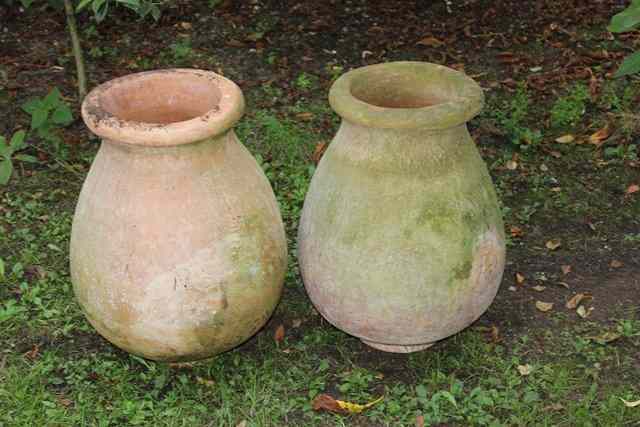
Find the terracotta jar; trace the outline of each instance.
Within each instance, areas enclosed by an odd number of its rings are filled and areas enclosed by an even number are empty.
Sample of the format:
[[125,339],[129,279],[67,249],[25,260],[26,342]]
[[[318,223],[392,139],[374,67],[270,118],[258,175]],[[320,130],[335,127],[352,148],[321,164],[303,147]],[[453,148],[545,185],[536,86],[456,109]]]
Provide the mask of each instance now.
[[286,265],[286,244],[283,225],[273,192],[263,172],[248,151],[238,140],[232,129],[244,112],[242,91],[231,81],[215,73],[197,70],[175,69],[135,74],[113,80],[94,89],[82,104],[82,115],[87,126],[103,140],[80,194],[73,223],[71,242],[71,275],[76,296],[87,318],[100,334],[122,349],[147,358],[166,361],[193,360],[209,357],[241,344],[263,326],[272,313],[280,297]]
[[483,91],[473,80],[450,68],[422,62],[397,62],[368,66],[346,73],[333,84],[329,97],[331,106],[342,118],[341,126],[318,166],[305,201],[299,229],[299,260],[306,289],[315,306],[329,322],[378,349],[391,352],[410,352],[420,350],[467,327],[486,310],[494,298],[502,277],[505,260],[505,241],[501,214],[489,174],[467,130],[466,122],[479,112],[483,103]]

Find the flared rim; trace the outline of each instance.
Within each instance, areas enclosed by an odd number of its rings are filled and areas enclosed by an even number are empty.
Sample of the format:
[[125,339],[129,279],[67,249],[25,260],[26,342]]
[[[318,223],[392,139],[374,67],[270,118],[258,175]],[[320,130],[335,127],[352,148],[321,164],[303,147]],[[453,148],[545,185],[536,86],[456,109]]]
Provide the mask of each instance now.
[[436,130],[454,127],[465,123],[479,113],[484,103],[484,95],[480,86],[472,79],[463,73],[441,65],[424,62],[403,61],[370,65],[353,70],[343,75],[332,85],[329,96],[329,101],[333,109],[345,120],[368,127],[406,129],[418,128]]
[[[146,146],[173,146],[191,143],[207,139],[226,132],[242,117],[244,110],[244,98],[241,90],[234,82],[213,72],[195,69],[167,69],[142,72],[120,77],[97,86],[86,97],[82,105],[81,111],[84,122],[93,133],[112,142]],[[153,109],[153,105],[131,105],[139,102],[133,94],[135,90],[139,91],[141,98],[147,97],[151,100],[162,98],[165,104],[174,104],[180,106],[180,102],[185,103],[190,99],[197,104],[203,104],[183,117],[175,120],[141,120],[131,113],[132,108],[136,108],[142,112],[147,108]],[[130,110],[126,115],[116,111],[118,108]],[[164,94],[163,90],[171,90],[176,93]],[[185,82],[194,82],[192,89]],[[195,109],[185,105],[185,108]]]

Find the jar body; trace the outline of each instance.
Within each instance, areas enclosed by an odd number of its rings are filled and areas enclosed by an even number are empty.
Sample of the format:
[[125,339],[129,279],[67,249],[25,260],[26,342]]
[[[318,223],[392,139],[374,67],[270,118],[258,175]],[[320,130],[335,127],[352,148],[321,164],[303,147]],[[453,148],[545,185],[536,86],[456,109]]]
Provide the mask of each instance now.
[[389,129],[372,127],[343,120],[340,128],[319,164],[312,180],[302,213],[299,230],[299,260],[306,289],[315,306],[329,322],[378,349],[394,352],[417,351],[468,326],[486,310],[496,295],[504,268],[505,244],[503,225],[495,192],[489,174],[464,124],[444,129]]
[[129,145],[118,141],[104,140],[83,186],[74,217],[71,240],[71,273],[75,294],[87,318],[100,334],[122,349],[147,358],[166,361],[193,360],[209,357],[242,343],[266,323],[280,297],[286,265],[286,241],[278,207],[270,185],[252,156],[230,131],[198,142],[173,146],[151,146]]

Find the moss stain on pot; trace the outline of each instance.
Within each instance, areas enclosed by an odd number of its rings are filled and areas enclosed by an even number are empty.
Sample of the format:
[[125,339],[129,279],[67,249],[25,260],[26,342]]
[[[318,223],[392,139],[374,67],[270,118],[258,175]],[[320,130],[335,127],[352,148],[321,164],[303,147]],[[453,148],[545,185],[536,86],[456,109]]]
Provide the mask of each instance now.
[[299,227],[299,257],[304,283],[315,306],[334,325],[362,339],[368,344],[386,351],[406,352],[419,350],[466,327],[486,309],[495,296],[504,266],[504,233],[496,196],[487,171],[464,124],[481,109],[483,92],[471,79],[451,69],[427,63],[400,62],[374,65],[349,72],[336,81],[330,92],[330,103],[343,120],[335,137],[318,166],[307,195]]

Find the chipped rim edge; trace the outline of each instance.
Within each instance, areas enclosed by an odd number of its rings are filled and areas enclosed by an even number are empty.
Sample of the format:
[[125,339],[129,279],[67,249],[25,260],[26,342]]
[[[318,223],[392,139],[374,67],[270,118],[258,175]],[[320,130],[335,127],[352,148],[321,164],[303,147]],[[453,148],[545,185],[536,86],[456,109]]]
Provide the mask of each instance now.
[[[442,65],[418,61],[397,61],[370,65],[355,69],[346,73],[336,80],[330,89],[329,102],[334,111],[344,119],[353,123],[376,128],[442,130],[464,124],[480,112],[484,103],[484,94],[482,88],[474,80],[463,73]],[[426,72],[434,74],[433,84],[437,85],[443,81],[448,81],[456,84],[455,91],[451,93],[450,100],[439,104],[424,107],[410,108],[390,108],[377,106],[363,101],[355,97],[352,93],[352,83],[372,72],[382,71],[392,73],[420,74]]]
[[[178,68],[172,69],[155,70],[131,74],[111,80],[96,87],[88,94],[82,104],[81,111],[84,122],[91,131],[102,138],[117,143],[155,147],[163,147],[187,144],[207,139],[227,132],[243,116],[245,105],[244,98],[241,90],[233,81],[213,72],[197,69]],[[187,74],[198,77],[213,80],[220,90],[221,97],[215,108],[210,110],[204,114],[188,120],[164,124],[148,123],[121,119],[102,108],[101,97],[114,86],[133,80],[142,79],[162,74],[168,74],[176,78],[183,74]]]

